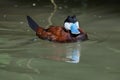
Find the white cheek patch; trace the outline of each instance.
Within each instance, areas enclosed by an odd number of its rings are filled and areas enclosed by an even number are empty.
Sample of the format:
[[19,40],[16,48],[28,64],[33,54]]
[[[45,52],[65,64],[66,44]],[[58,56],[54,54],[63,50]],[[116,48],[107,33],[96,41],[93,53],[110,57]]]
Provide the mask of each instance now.
[[66,30],[70,30],[71,28],[72,23],[65,22],[64,26]]

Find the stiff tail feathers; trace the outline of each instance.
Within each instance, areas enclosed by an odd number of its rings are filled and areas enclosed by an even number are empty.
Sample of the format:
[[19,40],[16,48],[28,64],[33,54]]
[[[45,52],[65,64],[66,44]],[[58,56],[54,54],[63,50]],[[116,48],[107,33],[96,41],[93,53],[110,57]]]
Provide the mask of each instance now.
[[27,20],[29,25],[32,29],[33,30],[36,32],[39,27],[39,25],[29,16],[27,16]]

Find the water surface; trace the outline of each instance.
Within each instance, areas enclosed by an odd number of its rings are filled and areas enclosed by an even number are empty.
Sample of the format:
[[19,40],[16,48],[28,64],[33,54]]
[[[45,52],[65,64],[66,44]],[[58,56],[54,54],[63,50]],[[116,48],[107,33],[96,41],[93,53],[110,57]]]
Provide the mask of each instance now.
[[[33,6],[33,2],[28,4],[24,3],[12,2],[1,0],[0,13],[0,80],[42,80],[40,79],[47,80],[81,80],[97,80],[119,80],[120,78],[120,57],[120,36],[119,38],[120,32],[120,15],[118,5],[113,5],[111,6],[107,5],[95,6],[88,5],[80,6],[72,7],[69,5],[65,5],[66,3],[57,2],[58,7],[57,10],[53,16],[51,20],[53,25],[61,25],[62,27],[65,18],[69,15],[77,14],[76,15],[77,17],[80,22],[81,27],[87,32],[90,40],[84,42],[70,43],[66,43],[64,44],[51,42],[43,40],[40,39],[35,36],[35,32],[30,29],[28,25],[26,20],[26,16],[29,15],[33,17],[39,24],[39,25],[44,27],[46,28],[48,24],[49,24],[48,19],[53,11],[53,6],[49,1],[47,4],[40,6]],[[76,62],[72,62],[72,56],[70,56],[74,54],[78,55],[79,60]]]

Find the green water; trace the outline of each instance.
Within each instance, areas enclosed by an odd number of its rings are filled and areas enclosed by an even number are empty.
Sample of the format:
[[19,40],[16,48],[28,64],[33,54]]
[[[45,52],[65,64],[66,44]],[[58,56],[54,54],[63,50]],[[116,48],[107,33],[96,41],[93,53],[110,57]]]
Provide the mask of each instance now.
[[[33,17],[41,26],[46,27],[47,24],[48,26],[48,18],[53,10],[53,9],[52,5],[47,5],[40,7],[32,7],[32,5],[24,5],[12,3],[1,1],[0,12],[0,80],[120,80],[120,35],[120,15],[118,10],[116,9],[119,7],[109,7],[103,6],[87,8],[84,7],[76,8],[63,7],[59,6],[57,11],[52,18],[52,21],[54,25],[63,25],[63,22],[67,15],[69,15],[76,14],[81,26],[88,34],[90,40],[84,42],[70,43],[61,44],[59,43],[55,43],[43,40],[40,39],[35,36],[35,32],[30,29],[27,23],[26,19],[26,15],[29,15]],[[66,62],[67,58],[66,59],[66,55],[71,54],[76,49],[79,53],[79,59],[80,57],[79,63],[74,63],[76,64]]]

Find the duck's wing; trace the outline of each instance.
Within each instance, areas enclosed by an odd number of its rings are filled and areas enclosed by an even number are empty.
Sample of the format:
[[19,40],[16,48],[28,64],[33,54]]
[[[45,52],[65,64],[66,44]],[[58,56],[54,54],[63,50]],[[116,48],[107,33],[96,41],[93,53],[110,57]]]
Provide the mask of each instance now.
[[31,29],[34,30],[36,32],[39,27],[39,25],[29,16],[27,16],[27,20],[29,25],[29,27],[33,28]]

